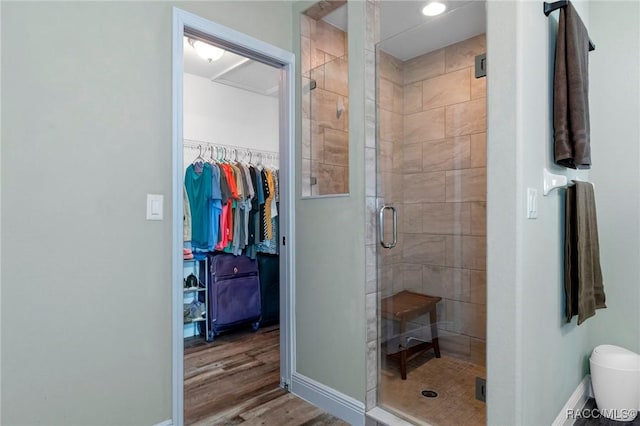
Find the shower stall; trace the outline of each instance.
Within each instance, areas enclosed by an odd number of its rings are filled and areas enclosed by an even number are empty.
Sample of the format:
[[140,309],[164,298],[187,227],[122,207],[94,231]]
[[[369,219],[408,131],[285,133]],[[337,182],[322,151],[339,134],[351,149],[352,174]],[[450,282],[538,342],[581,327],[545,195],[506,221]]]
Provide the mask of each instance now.
[[410,28],[397,33],[398,8],[421,7],[417,2],[383,2],[379,3],[381,41],[376,45],[377,189],[379,240],[377,247],[377,331],[377,405],[416,424],[485,424],[486,276],[486,77],[485,2],[449,2],[449,9],[442,15],[420,21]]

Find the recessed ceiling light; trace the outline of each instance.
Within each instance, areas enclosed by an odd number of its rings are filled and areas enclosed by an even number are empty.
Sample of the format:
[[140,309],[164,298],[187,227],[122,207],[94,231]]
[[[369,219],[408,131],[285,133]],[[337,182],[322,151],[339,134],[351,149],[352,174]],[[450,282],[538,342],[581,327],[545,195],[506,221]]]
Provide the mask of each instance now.
[[194,48],[196,52],[202,59],[206,60],[210,63],[219,60],[223,55],[225,51],[222,49],[207,43],[203,42],[199,40],[189,39],[189,44]]
[[427,16],[434,16],[438,15],[442,13],[446,10],[446,5],[442,3],[438,2],[432,2],[428,4],[422,9],[422,13]]

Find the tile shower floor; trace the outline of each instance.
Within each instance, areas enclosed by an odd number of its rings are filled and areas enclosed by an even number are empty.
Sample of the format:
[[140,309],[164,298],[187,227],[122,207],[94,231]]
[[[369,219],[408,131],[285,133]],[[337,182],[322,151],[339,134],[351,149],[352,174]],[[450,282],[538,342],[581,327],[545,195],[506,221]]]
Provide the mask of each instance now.
[[[475,383],[476,377],[486,378],[486,367],[443,355],[437,359],[430,352],[417,357],[408,364],[407,380],[401,380],[398,366],[394,363],[384,361],[381,375],[380,398],[381,406],[391,411],[399,414],[415,423],[422,424],[426,423],[438,426],[457,425],[486,425],[486,412],[485,403],[475,399]],[[420,393],[424,390],[433,390],[439,395],[435,398],[427,398]]]

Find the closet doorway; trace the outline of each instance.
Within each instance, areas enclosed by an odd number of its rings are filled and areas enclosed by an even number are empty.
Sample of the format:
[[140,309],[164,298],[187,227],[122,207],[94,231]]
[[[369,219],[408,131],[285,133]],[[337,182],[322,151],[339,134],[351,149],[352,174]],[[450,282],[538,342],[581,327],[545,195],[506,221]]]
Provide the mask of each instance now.
[[245,399],[247,403],[263,394],[277,395],[288,388],[292,369],[293,255],[293,110],[294,58],[293,54],[181,10],[174,8],[173,55],[173,92],[174,96],[173,135],[173,212],[173,424],[225,423],[235,415],[229,406]]

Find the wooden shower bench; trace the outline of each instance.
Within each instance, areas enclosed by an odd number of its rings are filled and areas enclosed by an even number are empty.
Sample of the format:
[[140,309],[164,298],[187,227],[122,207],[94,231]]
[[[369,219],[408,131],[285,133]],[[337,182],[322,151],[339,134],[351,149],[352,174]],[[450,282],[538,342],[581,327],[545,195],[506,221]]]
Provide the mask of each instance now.
[[408,291],[405,290],[386,298],[382,299],[381,308],[382,317],[388,319],[400,322],[400,333],[405,334],[408,322],[422,315],[429,314],[432,340],[429,342],[424,342],[411,346],[408,345],[410,340],[418,340],[414,338],[405,338],[404,343],[398,352],[387,354],[387,357],[399,362],[402,380],[406,380],[407,374],[407,362],[427,350],[434,349],[436,358],[440,358],[440,351],[437,334],[437,319],[436,306],[442,297],[431,296]]

